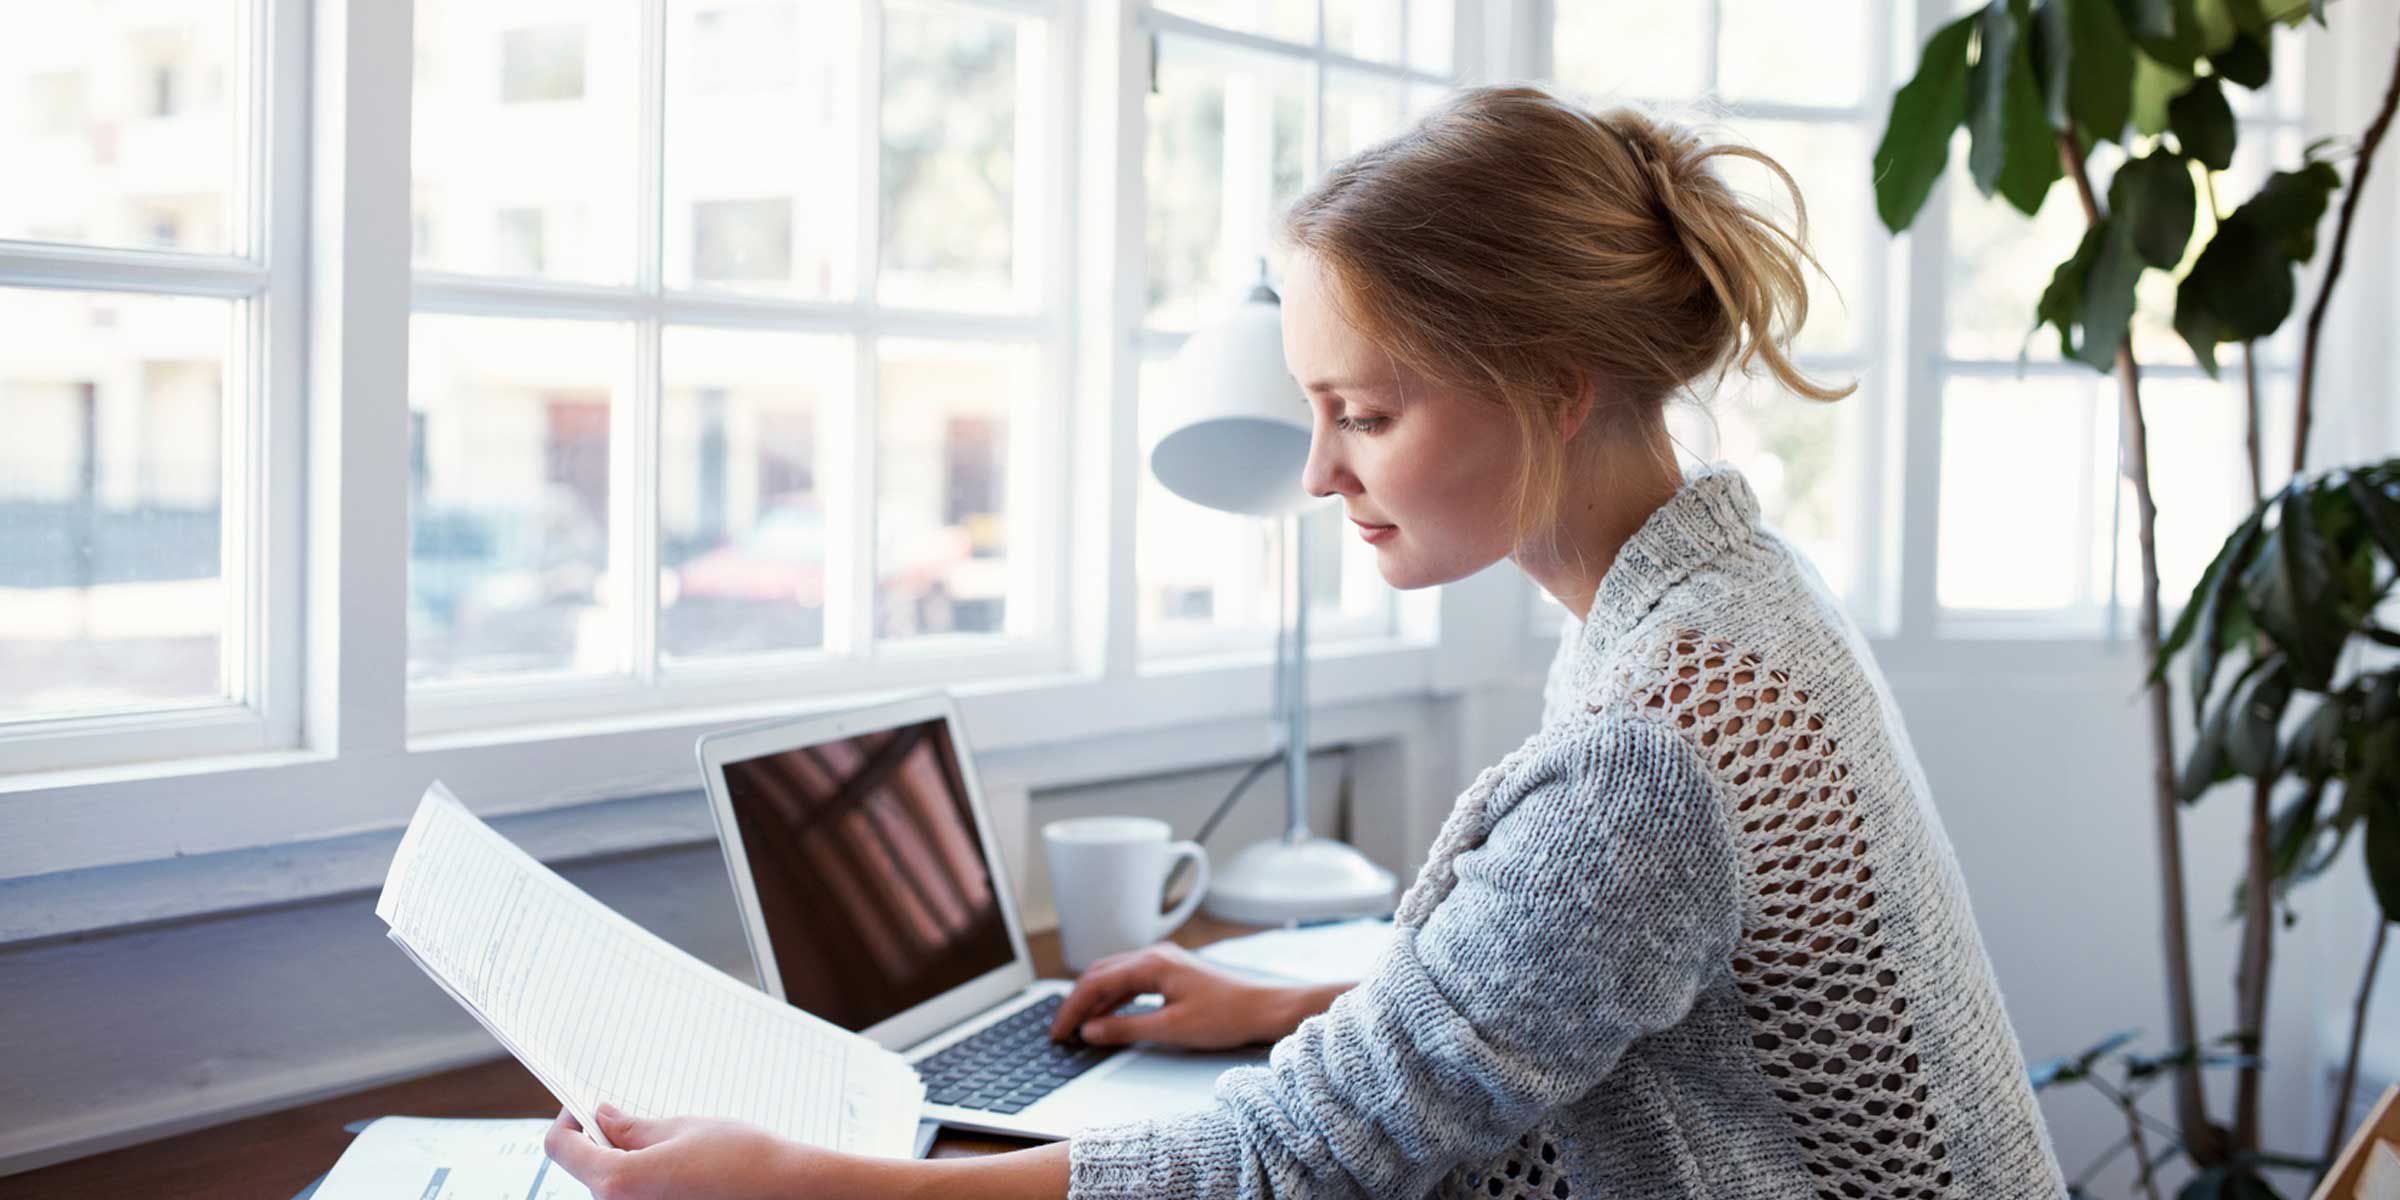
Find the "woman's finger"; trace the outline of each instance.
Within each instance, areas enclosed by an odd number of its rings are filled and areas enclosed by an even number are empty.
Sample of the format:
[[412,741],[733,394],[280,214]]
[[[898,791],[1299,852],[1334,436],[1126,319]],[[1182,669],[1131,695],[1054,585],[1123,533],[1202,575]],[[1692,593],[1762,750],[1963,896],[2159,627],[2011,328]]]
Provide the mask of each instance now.
[[593,1144],[571,1112],[563,1110],[545,1134],[544,1149],[550,1159],[588,1187],[596,1185],[612,1160],[623,1152]]
[[1134,996],[1156,989],[1157,959],[1143,955],[1108,967],[1096,966],[1082,976],[1061,1006],[1052,1026],[1053,1039],[1064,1039],[1092,1015],[1112,1011]]
[[654,1118],[638,1118],[624,1113],[612,1105],[603,1103],[594,1112],[600,1128],[610,1145],[626,1151],[639,1150],[660,1140],[665,1134],[660,1121]]
[[1098,1016],[1082,1023],[1078,1032],[1085,1042],[1095,1045],[1120,1045],[1142,1040],[1161,1040],[1167,1029],[1176,1019],[1166,1007],[1123,1016]]

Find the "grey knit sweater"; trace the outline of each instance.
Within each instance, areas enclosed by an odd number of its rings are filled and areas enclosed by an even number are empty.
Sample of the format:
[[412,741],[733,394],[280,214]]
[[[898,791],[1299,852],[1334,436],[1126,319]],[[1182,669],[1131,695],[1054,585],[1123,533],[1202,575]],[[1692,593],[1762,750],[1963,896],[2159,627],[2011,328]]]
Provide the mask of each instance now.
[[1546,686],[1542,728],[1461,795],[1396,915],[1397,935],[1370,976],[1274,1047],[1268,1065],[1227,1072],[1209,1111],[1084,1131],[1070,1141],[1073,1199],[1180,1200],[1203,1197],[1806,1198],[2062,1197],[2065,1190],[1953,858],[1894,704],[1861,636],[1811,567],[1760,519],[1754,493],[1735,469],[1698,469],[1618,553],[1584,623],[1569,622]]

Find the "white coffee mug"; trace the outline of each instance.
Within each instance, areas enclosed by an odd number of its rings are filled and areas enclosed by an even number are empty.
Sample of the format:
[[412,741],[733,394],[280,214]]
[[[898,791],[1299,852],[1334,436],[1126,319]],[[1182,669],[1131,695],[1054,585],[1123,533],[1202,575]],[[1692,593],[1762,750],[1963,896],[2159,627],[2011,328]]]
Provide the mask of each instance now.
[[[1209,862],[1204,849],[1192,841],[1170,841],[1171,829],[1165,822],[1145,817],[1101,816],[1052,821],[1043,827],[1064,959],[1068,968],[1079,973],[1102,957],[1157,942],[1189,918],[1205,893],[1210,880]],[[1194,862],[1197,876],[1187,895],[1169,913],[1158,912],[1164,886],[1177,861],[1187,857]]]

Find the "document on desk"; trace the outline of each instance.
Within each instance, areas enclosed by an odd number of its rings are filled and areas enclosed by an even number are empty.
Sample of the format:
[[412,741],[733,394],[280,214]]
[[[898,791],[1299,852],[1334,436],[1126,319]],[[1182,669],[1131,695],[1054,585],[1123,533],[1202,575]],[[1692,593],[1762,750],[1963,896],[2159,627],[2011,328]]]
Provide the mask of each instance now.
[[396,853],[376,908],[394,942],[554,1093],[599,1142],[594,1111],[603,1100],[634,1116],[699,1115],[743,1120],[811,1145],[886,1157],[910,1157],[925,1091],[911,1065],[890,1050],[733,979],[607,908],[487,827],[437,782],[427,791]]
[[548,1159],[542,1146],[549,1122],[543,1119],[509,1120],[440,1119],[391,1116],[370,1122],[308,1196],[310,1200],[490,1200],[495,1197],[530,1200],[591,1200],[591,1192]]

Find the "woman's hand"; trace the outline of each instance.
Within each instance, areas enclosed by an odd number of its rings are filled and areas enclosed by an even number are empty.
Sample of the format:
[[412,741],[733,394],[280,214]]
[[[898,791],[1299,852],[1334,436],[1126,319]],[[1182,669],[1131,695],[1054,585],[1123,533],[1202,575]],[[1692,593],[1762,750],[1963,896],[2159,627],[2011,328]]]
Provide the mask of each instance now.
[[[1277,1040],[1330,1001],[1330,993],[1319,1001],[1316,989],[1294,989],[1252,983],[1206,963],[1177,945],[1162,943],[1101,959],[1084,972],[1060,1007],[1051,1031],[1054,1041],[1076,1036],[1095,1045],[1117,1045],[1139,1040],[1199,1050],[1215,1050]],[[1163,1007],[1139,1015],[1108,1016],[1135,996],[1156,992],[1165,998]]]
[[633,1118],[603,1104],[596,1115],[611,1148],[593,1144],[573,1115],[563,1111],[546,1135],[545,1150],[553,1161],[585,1185],[597,1200],[786,1200],[793,1197],[833,1198],[867,1194],[860,1158],[787,1140],[755,1126],[724,1120],[691,1117]]

